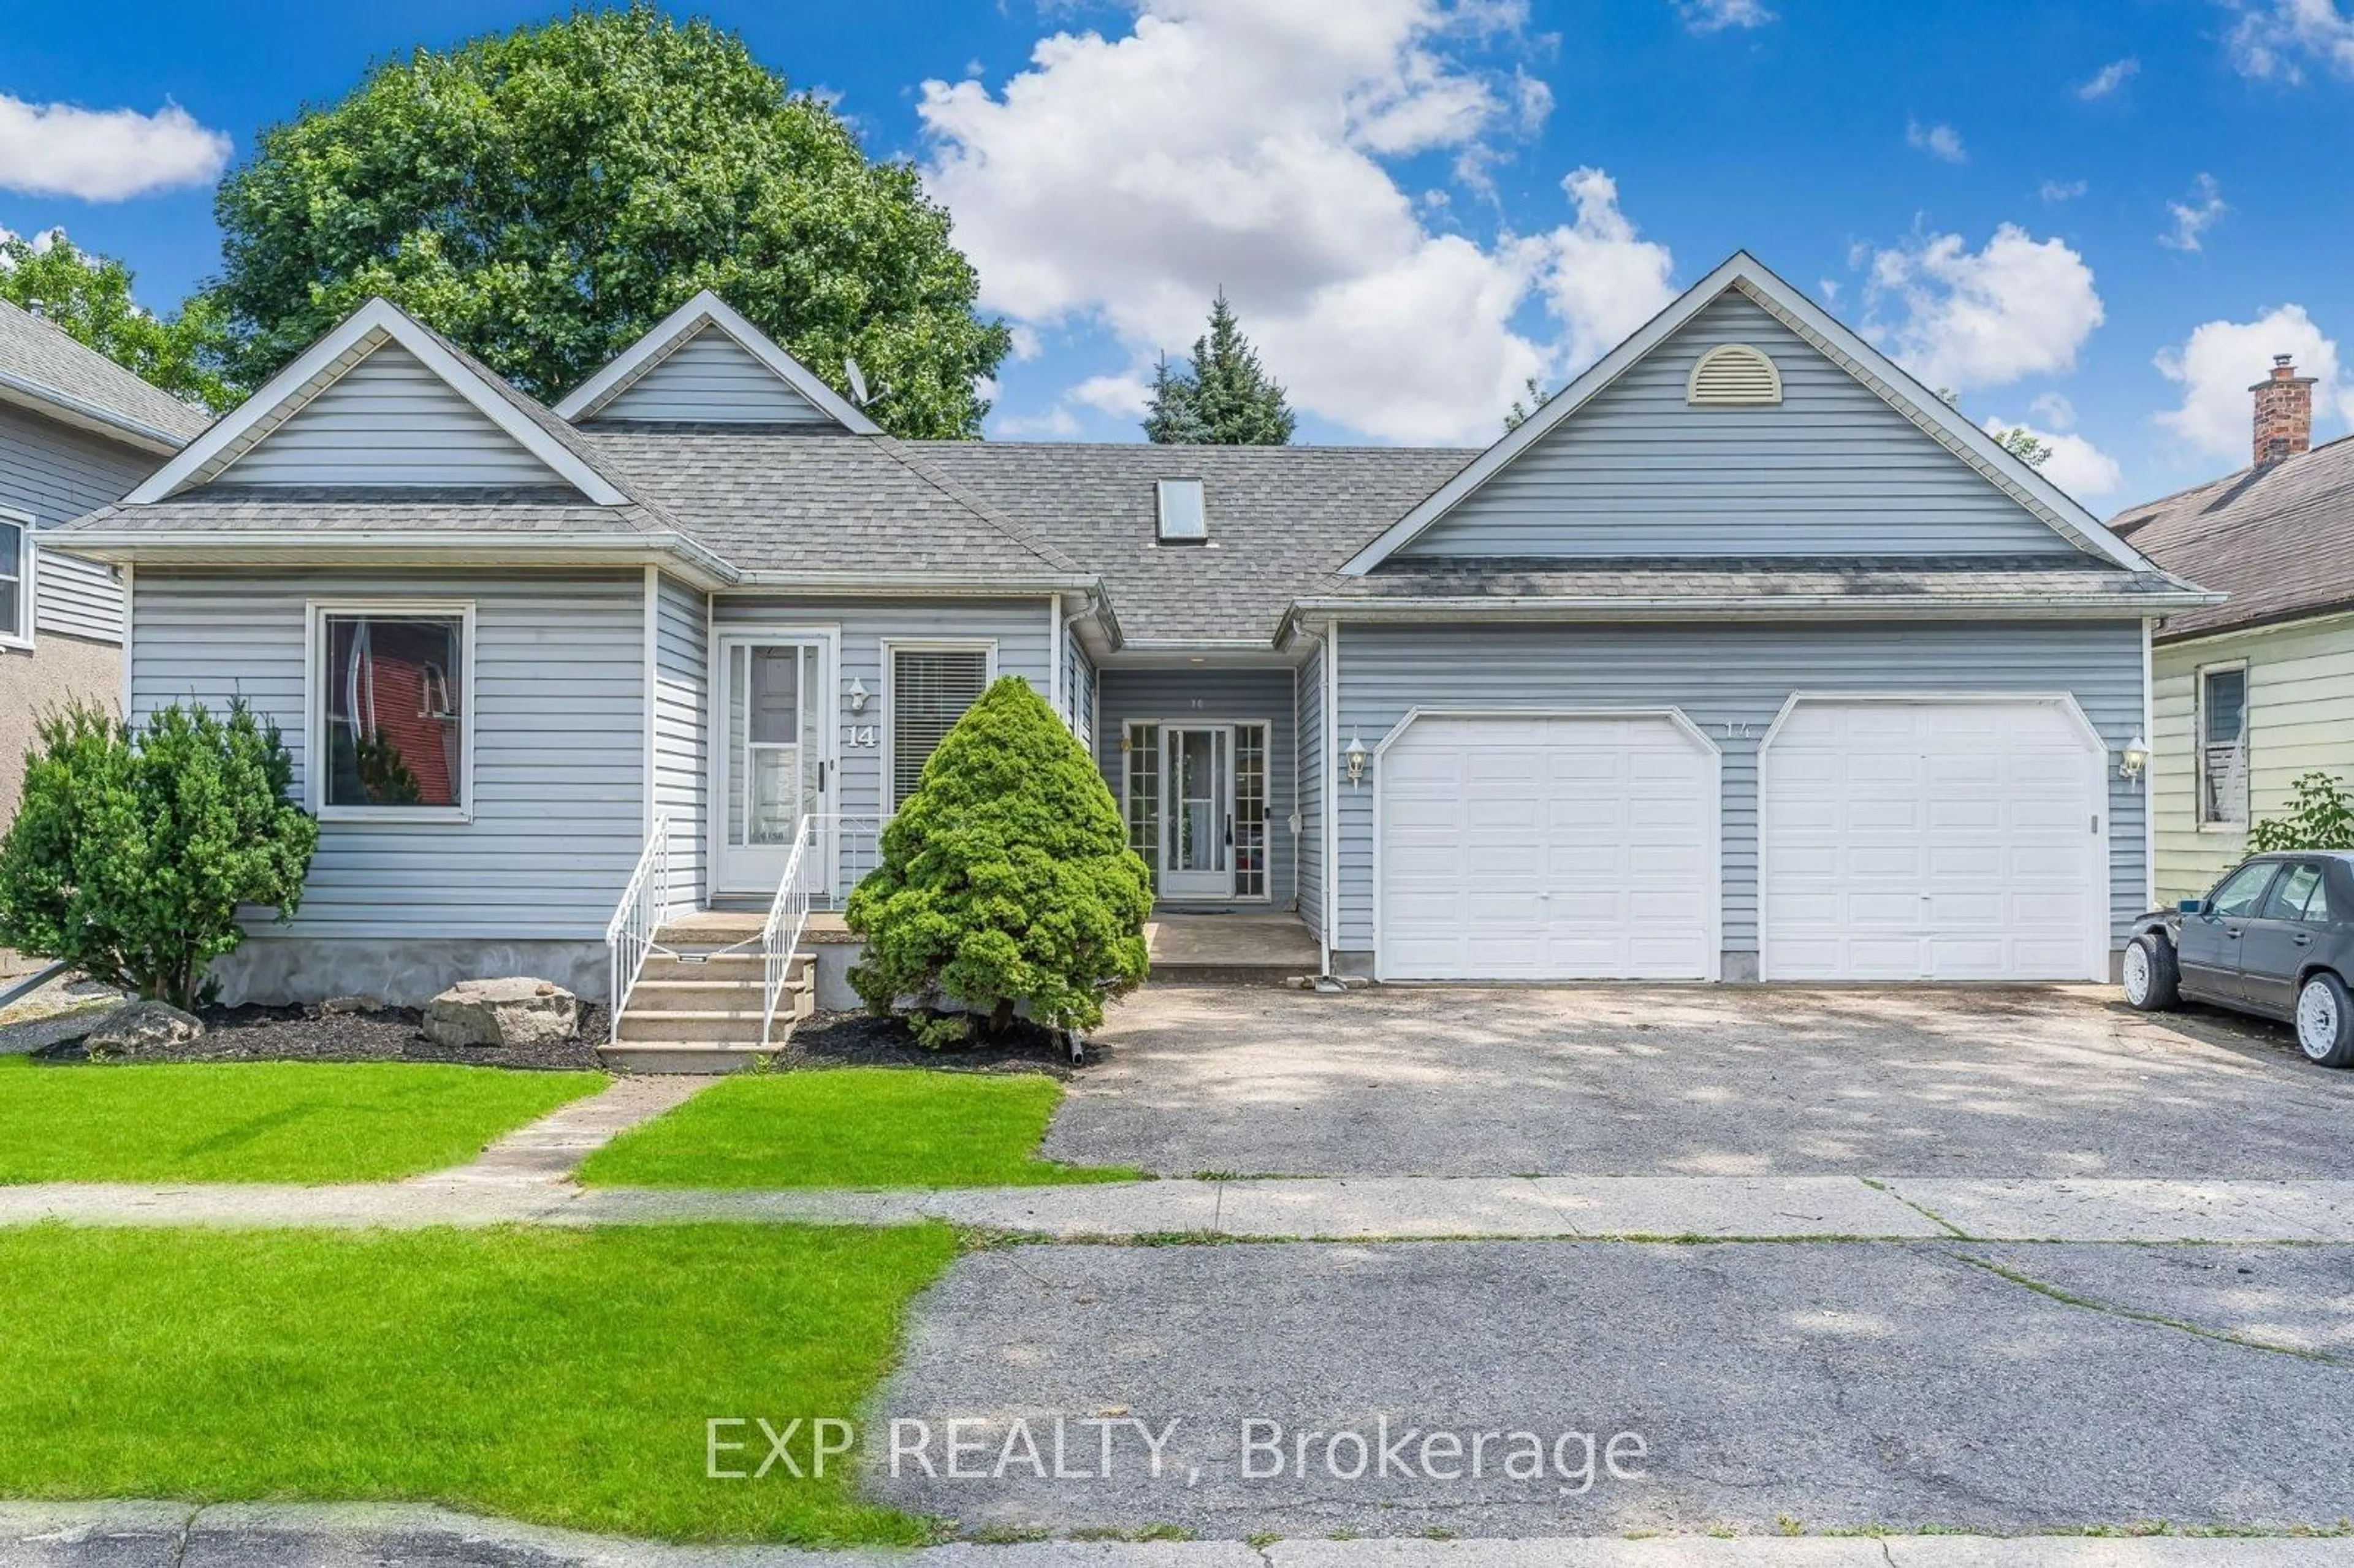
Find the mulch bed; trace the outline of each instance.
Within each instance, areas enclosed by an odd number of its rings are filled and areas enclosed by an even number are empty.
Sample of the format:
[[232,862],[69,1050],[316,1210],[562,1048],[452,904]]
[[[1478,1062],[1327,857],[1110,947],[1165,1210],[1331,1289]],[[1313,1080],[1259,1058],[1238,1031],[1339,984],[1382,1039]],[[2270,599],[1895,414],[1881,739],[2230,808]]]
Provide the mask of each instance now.
[[[143,1052],[128,1060],[139,1063],[294,1061],[332,1063],[387,1061],[444,1063],[527,1070],[601,1069],[597,1049],[608,1033],[605,1008],[583,1006],[579,1033],[571,1041],[537,1047],[450,1048],[432,1044],[421,1034],[422,1010],[403,1008],[322,1014],[298,1006],[244,1006],[200,1008],[207,1033],[194,1040]],[[35,1061],[72,1064],[86,1059],[78,1039],[35,1052]]]
[[[994,1073],[1039,1073],[1067,1080],[1082,1070],[1072,1064],[1062,1035],[1018,1020],[994,1042],[978,1034],[967,1044],[938,1051],[918,1044],[902,1021],[854,1012],[819,1012],[801,1022],[772,1060],[773,1070],[803,1070],[855,1065],[908,1066],[936,1070]],[[1090,1041],[1086,1060],[1090,1066],[1102,1060],[1105,1048]]]

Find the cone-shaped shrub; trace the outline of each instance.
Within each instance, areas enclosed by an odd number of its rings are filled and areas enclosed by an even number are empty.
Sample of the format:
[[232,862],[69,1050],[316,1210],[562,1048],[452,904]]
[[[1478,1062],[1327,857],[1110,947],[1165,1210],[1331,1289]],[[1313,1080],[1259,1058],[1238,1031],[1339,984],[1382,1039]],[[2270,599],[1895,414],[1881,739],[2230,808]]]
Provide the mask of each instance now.
[[906,1013],[924,1044],[938,1046],[963,1037],[977,1016],[991,1033],[1002,1031],[1021,1009],[1042,1026],[1086,1029],[1100,1024],[1104,1001],[1140,983],[1147,968],[1142,927],[1152,906],[1148,867],[1130,849],[1117,805],[1087,751],[1023,680],[1009,677],[996,681],[948,734],[923,769],[917,788],[883,831],[880,866],[859,884],[846,906],[846,923],[865,939],[865,957],[849,978],[872,1012]]

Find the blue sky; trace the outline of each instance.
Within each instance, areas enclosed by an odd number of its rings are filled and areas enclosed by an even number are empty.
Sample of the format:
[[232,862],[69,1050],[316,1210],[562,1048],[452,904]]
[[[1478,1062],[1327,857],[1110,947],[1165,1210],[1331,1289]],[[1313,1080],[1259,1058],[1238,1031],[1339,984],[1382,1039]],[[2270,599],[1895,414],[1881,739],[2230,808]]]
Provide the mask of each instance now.
[[[716,5],[705,9],[793,83],[833,94],[873,153],[922,164],[981,270],[986,304],[1016,323],[1023,355],[1002,370],[992,436],[1132,440],[1139,378],[1159,349],[1182,350],[1221,284],[1301,409],[1303,440],[1484,443],[1526,376],[1557,385],[1735,248],[1747,248],[1985,417],[2026,423],[2060,440],[2052,472],[2101,512],[2245,462],[2247,386],[2279,351],[2322,377],[2318,437],[2345,434],[2354,415],[2354,16],[2346,0],[2105,0],[2105,4],[1828,5],[1801,0],[1152,0],[1139,5],[868,0],[860,5]],[[133,263],[146,303],[166,309],[217,264],[209,186],[270,122],[349,90],[372,58],[546,16],[549,6],[418,0],[398,6],[125,4],[18,11],[0,48],[0,226],[27,235],[53,227]]]

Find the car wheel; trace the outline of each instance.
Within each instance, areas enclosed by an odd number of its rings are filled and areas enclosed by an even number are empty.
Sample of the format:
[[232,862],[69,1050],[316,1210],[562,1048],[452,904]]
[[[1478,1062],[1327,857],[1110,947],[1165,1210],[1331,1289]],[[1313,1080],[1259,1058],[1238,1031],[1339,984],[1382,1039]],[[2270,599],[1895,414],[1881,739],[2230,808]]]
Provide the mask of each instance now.
[[2158,936],[2145,932],[2131,939],[2122,958],[2122,984],[2128,1005],[2141,1011],[2167,1011],[2176,1006],[2179,1000],[2179,970],[2172,945]]
[[2299,989],[2295,1021],[2299,1047],[2310,1061],[2327,1067],[2354,1066],[2354,1001],[2343,981],[2336,975],[2323,970],[2309,977]]

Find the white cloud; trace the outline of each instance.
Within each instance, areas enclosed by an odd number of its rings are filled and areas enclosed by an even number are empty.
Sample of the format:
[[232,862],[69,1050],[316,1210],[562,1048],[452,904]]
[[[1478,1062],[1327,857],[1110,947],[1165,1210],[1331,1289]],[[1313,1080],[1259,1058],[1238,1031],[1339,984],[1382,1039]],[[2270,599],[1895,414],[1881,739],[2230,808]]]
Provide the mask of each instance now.
[[2309,63],[2347,77],[2354,77],[2354,17],[2341,13],[2335,0],[2240,0],[2241,15],[2227,41],[2233,66],[2244,75],[2260,79],[2277,79],[2293,85],[2304,83]]
[[1100,375],[1085,379],[1068,391],[1067,400],[1115,417],[1142,417],[1150,399],[1150,384],[1143,374],[1131,373],[1118,375]]
[[2220,195],[2220,185],[2211,175],[2203,172],[2196,177],[2191,193],[2183,199],[2167,204],[2174,228],[2158,236],[2158,243],[2166,247],[2188,252],[2200,251],[2203,235],[2230,209]]
[[2041,475],[2078,500],[2109,494],[2120,487],[2123,474],[2117,462],[2085,438],[2059,429],[2043,429],[2028,422],[1995,417],[1983,421],[1983,429],[1999,438],[2014,428],[2022,429],[2052,450],[2039,470]]
[[2031,400],[2029,413],[2053,431],[2072,430],[2077,418],[2073,405],[2065,396],[2055,390],[2046,390]]
[[1705,34],[1732,29],[1752,29],[1762,26],[1776,19],[1776,15],[1759,0],[1677,0],[1676,11],[1687,28],[1696,33]]
[[2077,87],[2076,94],[2081,100],[2091,101],[2110,96],[2139,72],[2140,65],[2137,58],[2127,57],[2106,64],[2091,78]]
[[1076,439],[1081,431],[1076,418],[1066,406],[1058,404],[1040,413],[1028,415],[995,415],[990,422],[990,433],[999,439],[1013,440],[1030,438],[1061,440]]
[[2081,179],[2069,182],[2044,180],[2039,189],[2040,199],[2048,205],[2054,205],[2078,198],[2085,195],[2089,187],[2087,181]]
[[1952,125],[1942,122],[1925,126],[1916,120],[1908,120],[1906,137],[1908,145],[1944,162],[1958,164],[1967,161],[1967,154],[1961,136]]
[[[1575,218],[1545,232],[1481,240],[1442,228],[1448,205],[1401,187],[1389,161],[1437,152],[1478,180],[1502,138],[1524,135],[1551,101],[1517,71],[1485,69],[1469,58],[1474,45],[1518,45],[1525,14],[1512,0],[1368,0],[1345,7],[1308,8],[1287,0],[1144,0],[1128,34],[1058,33],[1036,44],[1029,66],[992,93],[983,82],[927,81],[918,108],[928,140],[927,182],[954,214],[958,239],[980,270],[984,305],[1034,327],[1076,321],[1106,327],[1144,365],[1157,350],[1181,351],[1200,333],[1211,296],[1223,286],[1267,363],[1301,410],[1384,440],[1487,440],[1528,376],[1553,376],[1605,349],[1668,299],[1669,252],[1636,235],[1606,174],[1581,168],[1564,182]],[[1564,328],[1558,344],[1528,337],[1514,322],[1530,302],[1543,302]]]
[[2181,344],[2162,350],[2154,360],[2160,372],[2181,387],[2181,406],[2157,415],[2158,424],[2200,453],[2245,462],[2251,451],[2253,408],[2249,387],[2268,375],[2274,355],[2291,354],[2300,374],[2316,377],[2315,409],[2317,426],[2327,420],[2354,421],[2354,384],[2348,380],[2334,341],[2324,335],[2300,305],[2278,306],[2252,322],[2211,321],[2197,326]]
[[2016,225],[2005,223],[1978,252],[1969,251],[1961,235],[1931,235],[1872,253],[1868,275],[1866,332],[1929,386],[1960,390],[2005,385],[2029,376],[2063,373],[2073,368],[2077,351],[2105,316],[2091,270],[2077,252],[2057,238],[2038,241]]
[[0,93],[0,187],[27,195],[75,197],[94,202],[115,201],[175,187],[209,184],[219,175],[232,150],[228,135],[202,126],[179,105],[168,103],[152,115],[130,110],[93,111],[64,103],[35,104]]

